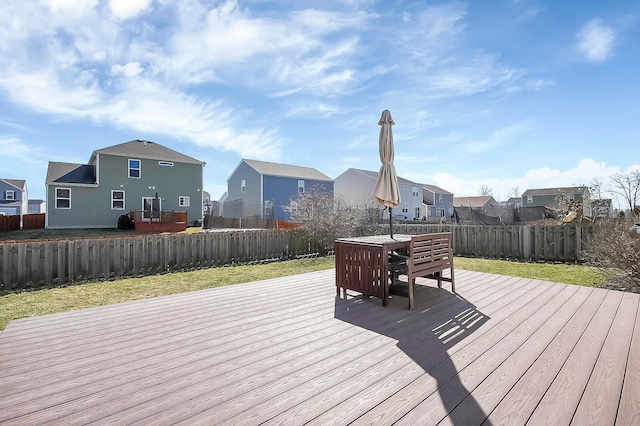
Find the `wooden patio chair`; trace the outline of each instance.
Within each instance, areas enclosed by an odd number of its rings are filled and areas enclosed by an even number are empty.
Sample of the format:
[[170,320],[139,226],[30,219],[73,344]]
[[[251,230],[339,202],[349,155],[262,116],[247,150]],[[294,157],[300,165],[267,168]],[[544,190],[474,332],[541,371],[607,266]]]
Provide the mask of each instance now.
[[[408,287],[409,309],[413,309],[414,303],[414,292],[415,278],[420,277],[434,279],[438,281],[438,287],[442,288],[442,281],[446,281],[451,283],[451,290],[455,293],[452,234],[450,233],[432,233],[412,237],[408,256],[406,256],[406,272],[408,283]],[[441,272],[447,269],[450,269],[450,277],[445,277]],[[390,268],[394,270],[392,274],[392,280],[401,268]]]

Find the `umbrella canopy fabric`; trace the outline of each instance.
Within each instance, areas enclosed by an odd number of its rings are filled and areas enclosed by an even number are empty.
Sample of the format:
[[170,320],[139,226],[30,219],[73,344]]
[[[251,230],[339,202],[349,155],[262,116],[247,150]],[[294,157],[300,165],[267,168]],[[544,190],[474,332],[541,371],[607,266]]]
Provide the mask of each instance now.
[[395,124],[392,118],[389,110],[384,110],[378,124],[381,125],[379,140],[379,152],[382,165],[380,169],[373,193],[373,197],[382,205],[391,209],[397,207],[401,202],[397,176],[394,165],[394,147],[392,131],[392,126]]

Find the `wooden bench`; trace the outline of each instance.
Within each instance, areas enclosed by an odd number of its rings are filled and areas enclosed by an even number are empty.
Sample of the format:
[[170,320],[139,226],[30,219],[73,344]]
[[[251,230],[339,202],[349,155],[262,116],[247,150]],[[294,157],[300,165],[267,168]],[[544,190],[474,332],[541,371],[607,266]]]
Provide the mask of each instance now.
[[[438,280],[438,287],[442,287],[442,281],[446,281],[451,282],[452,292],[455,292],[454,270],[453,259],[453,242],[451,233],[435,233],[431,234],[420,235],[412,237],[409,249],[409,254],[406,258],[406,273],[408,281],[408,289],[409,309],[413,309],[414,305],[414,290],[415,280],[418,276]],[[443,276],[442,271],[450,269],[450,277]]]

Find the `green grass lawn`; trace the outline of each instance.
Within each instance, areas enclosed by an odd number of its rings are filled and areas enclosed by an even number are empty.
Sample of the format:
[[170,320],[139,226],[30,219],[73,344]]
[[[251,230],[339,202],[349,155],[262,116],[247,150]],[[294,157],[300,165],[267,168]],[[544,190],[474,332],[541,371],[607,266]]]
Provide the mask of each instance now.
[[[5,295],[0,297],[0,330],[4,329],[10,320],[40,315],[122,302],[210,288],[333,268],[335,263],[333,257],[325,257],[287,261],[267,264],[215,268],[209,269],[95,283]],[[601,284],[603,280],[595,268],[577,265],[523,263],[480,259],[460,258],[456,257],[455,268],[574,284],[593,286]]]

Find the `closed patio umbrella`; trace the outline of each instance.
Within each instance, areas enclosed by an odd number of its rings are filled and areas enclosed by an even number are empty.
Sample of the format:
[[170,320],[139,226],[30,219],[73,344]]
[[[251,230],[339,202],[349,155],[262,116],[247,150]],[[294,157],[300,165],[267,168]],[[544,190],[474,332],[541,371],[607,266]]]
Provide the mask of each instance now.
[[379,154],[382,165],[374,188],[373,195],[377,202],[389,209],[390,231],[390,236],[393,237],[392,224],[392,209],[398,206],[401,202],[398,181],[394,165],[394,147],[392,131],[392,126],[395,124],[392,118],[389,110],[384,110],[378,124],[381,125],[379,140]]

